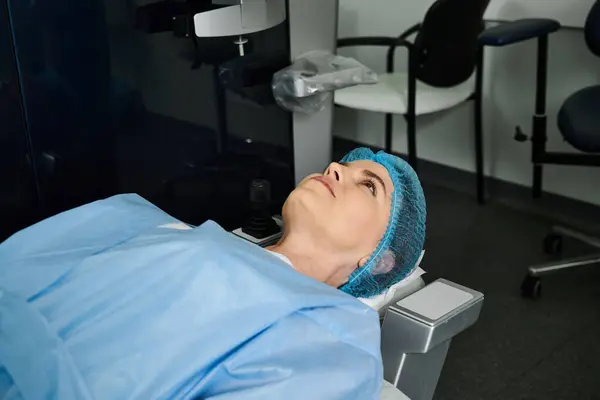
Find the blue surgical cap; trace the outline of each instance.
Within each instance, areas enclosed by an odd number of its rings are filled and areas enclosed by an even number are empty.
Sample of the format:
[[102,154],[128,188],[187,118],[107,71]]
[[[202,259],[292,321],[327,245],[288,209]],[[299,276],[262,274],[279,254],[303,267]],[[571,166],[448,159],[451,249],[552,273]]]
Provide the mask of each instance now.
[[424,246],[426,225],[426,204],[422,187],[415,172],[408,163],[397,157],[381,151],[376,154],[368,148],[358,148],[345,155],[341,162],[352,162],[362,160],[373,161],[385,167],[393,182],[394,188],[392,194],[390,218],[384,235],[366,263],[353,272],[346,284],[339,289],[358,298],[367,298],[377,296],[410,274],[416,267]]

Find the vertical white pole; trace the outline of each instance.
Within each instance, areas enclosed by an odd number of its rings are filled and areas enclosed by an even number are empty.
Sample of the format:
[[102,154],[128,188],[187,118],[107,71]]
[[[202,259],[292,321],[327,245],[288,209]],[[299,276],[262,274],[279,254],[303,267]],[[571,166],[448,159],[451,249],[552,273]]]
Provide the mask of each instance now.
[[[289,0],[289,18],[291,55],[292,59],[310,50],[323,50],[335,52],[337,37],[338,15],[338,0]],[[322,171],[331,162],[332,142],[333,102],[331,101],[324,109],[318,113],[311,115],[304,115],[296,112],[293,117],[293,140],[296,184],[309,174]]]

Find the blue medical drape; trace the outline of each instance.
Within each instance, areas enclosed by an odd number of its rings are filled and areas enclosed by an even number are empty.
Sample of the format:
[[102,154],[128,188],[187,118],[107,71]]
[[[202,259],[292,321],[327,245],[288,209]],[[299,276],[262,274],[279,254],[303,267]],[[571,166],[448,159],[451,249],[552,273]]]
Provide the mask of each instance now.
[[0,246],[0,398],[33,400],[46,399],[345,399],[378,399],[382,378],[378,314],[349,295],[299,274],[272,254],[221,229],[212,221],[192,230],[175,230],[164,226],[177,221],[136,195],[122,195],[77,208],[39,223],[11,237]]

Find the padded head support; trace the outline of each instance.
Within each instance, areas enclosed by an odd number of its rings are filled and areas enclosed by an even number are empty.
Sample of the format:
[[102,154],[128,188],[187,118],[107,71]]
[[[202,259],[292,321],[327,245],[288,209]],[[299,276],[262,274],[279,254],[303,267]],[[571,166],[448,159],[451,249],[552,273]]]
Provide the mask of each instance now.
[[419,259],[414,269],[411,274],[392,286],[383,293],[377,296],[370,298],[360,298],[358,299],[378,312],[382,316],[389,305],[394,303],[420,289],[425,284],[421,278],[421,277],[425,272],[419,267],[426,251],[422,251]]
[[600,58],[600,0],[597,0],[593,6],[587,18],[585,28],[585,38],[587,45],[592,53],[593,53]]
[[427,11],[415,42],[415,64],[417,78],[421,81],[435,87],[452,87],[464,82],[473,74],[476,65],[478,44],[478,36],[485,28],[483,17],[490,0],[437,0]]

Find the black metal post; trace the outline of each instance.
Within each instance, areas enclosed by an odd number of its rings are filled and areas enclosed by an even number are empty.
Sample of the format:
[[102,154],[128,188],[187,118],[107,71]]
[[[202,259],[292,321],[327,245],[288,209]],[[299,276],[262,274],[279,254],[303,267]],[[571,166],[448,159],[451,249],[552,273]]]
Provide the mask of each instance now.
[[228,133],[227,120],[227,112],[226,95],[225,90],[221,84],[219,77],[219,66],[218,64],[214,66],[213,73],[213,82],[216,101],[217,113],[216,139],[217,149],[217,155],[224,155],[227,150]]
[[385,114],[385,150],[388,154],[392,154],[393,148],[392,150],[393,128],[393,114]]
[[546,99],[547,85],[548,40],[548,35],[539,37],[538,44],[537,72],[536,89],[536,99],[535,114],[533,117],[532,152],[533,174],[533,197],[537,198],[541,196],[542,192],[543,168],[543,159],[546,151],[547,131]]
[[593,166],[597,167],[600,166],[600,154],[594,153],[587,154],[583,154],[559,152],[545,152],[542,157],[540,156],[539,162],[546,164],[562,165],[579,166]]
[[475,94],[474,103],[475,101],[475,144],[476,166],[477,192],[477,200],[480,205],[485,205],[485,187],[484,164],[483,131],[483,77],[484,73],[483,69],[484,65],[484,47],[480,46],[478,50],[477,59],[477,64]]
[[[394,115],[389,113],[385,114],[385,151],[389,154],[393,154],[393,121]],[[395,59],[395,55],[396,45],[391,45],[388,50],[386,60],[386,72],[390,74],[394,72],[395,68],[394,69]]]
[[416,86],[417,81],[415,67],[414,52],[409,49],[409,56],[408,93],[408,102],[407,113],[405,117],[407,129],[408,149],[408,155],[409,163],[417,173],[418,171],[418,163],[416,139],[416,97],[417,93]]

